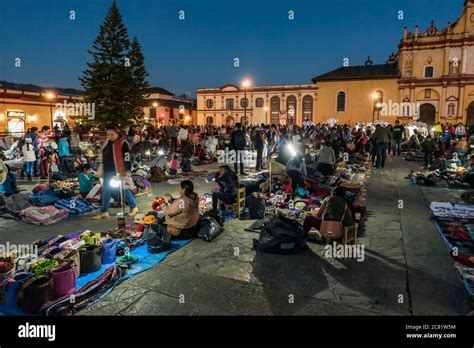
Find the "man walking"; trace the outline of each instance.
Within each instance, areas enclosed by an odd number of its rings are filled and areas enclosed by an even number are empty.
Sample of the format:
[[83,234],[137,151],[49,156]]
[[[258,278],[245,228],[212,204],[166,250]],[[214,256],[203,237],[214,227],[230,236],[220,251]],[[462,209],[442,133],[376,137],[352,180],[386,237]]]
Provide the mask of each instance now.
[[241,123],[236,123],[236,130],[232,133],[231,140],[231,144],[232,148],[235,152],[234,167],[234,171],[236,174],[238,169],[237,164],[239,164],[240,168],[240,175],[247,175],[244,171],[244,153],[246,145],[246,137],[245,133],[242,129]]
[[393,148],[393,155],[395,158],[395,155],[400,156],[401,148],[401,143],[402,141],[405,137],[405,129],[403,125],[400,125],[400,123],[397,119],[395,122],[395,126],[393,128],[393,137],[394,141]]
[[375,132],[372,136],[376,145],[376,168],[384,168],[386,159],[388,145],[392,140],[392,135],[388,128],[383,127],[379,124],[377,124]]
[[[120,136],[119,132],[115,129],[107,129],[107,140],[102,149],[102,164],[103,174],[102,197],[102,206],[100,210],[100,214],[96,215],[93,219],[104,219],[109,218],[108,210],[110,205],[110,202],[114,189],[111,184],[113,177],[119,174],[123,183],[124,179],[129,180],[131,177],[131,156],[128,142]],[[124,199],[129,204],[131,211],[126,215],[130,216],[134,216],[139,212],[136,203],[135,198],[130,188],[126,187],[124,189]]]

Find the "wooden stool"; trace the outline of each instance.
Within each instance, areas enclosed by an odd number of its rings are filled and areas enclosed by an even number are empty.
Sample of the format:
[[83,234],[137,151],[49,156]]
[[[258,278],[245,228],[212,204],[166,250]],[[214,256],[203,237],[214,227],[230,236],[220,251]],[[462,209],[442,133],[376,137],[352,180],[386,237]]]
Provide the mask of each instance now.
[[241,213],[244,211],[245,205],[246,192],[245,187],[240,187],[236,194],[236,202],[232,204],[224,204],[226,215],[228,211],[230,208],[234,214],[235,210],[237,212],[237,216],[240,218]]
[[344,227],[343,238],[342,236],[341,244],[357,244],[357,224],[354,224],[354,225],[346,227]]

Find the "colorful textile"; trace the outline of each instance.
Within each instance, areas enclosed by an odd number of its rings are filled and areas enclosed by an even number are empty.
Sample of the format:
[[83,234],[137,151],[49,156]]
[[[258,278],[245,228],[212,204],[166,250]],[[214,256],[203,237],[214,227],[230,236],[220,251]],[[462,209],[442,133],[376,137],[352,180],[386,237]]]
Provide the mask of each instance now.
[[60,198],[55,195],[54,192],[48,189],[34,194],[31,196],[30,201],[35,204],[42,206],[50,205],[59,200]]
[[53,206],[47,206],[43,207],[29,207],[21,211],[20,215],[23,221],[33,224],[38,225],[50,225],[55,223],[63,219],[68,217],[69,211],[65,209],[61,210],[58,209]]
[[67,209],[71,215],[82,215],[90,213],[96,209],[91,203],[86,200],[75,198],[69,198],[67,199],[62,199],[55,202],[54,205],[57,209]]

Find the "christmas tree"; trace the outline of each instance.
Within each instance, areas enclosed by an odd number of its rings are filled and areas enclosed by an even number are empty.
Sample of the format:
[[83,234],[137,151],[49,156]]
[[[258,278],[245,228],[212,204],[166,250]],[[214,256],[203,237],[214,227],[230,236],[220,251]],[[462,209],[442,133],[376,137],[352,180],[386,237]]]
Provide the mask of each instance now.
[[84,96],[86,103],[95,103],[95,118],[84,118],[85,126],[92,126],[101,129],[111,128],[122,129],[129,125],[140,121],[143,115],[143,108],[145,101],[144,88],[148,87],[146,80],[147,73],[144,64],[144,58],[137,39],[130,45],[127,29],[124,24],[120,11],[115,0],[114,0],[108,11],[107,15],[100,28],[99,33],[93,44],[93,50],[88,51],[93,56],[93,61],[87,64],[88,68],[83,71],[83,77],[79,79],[85,91]]

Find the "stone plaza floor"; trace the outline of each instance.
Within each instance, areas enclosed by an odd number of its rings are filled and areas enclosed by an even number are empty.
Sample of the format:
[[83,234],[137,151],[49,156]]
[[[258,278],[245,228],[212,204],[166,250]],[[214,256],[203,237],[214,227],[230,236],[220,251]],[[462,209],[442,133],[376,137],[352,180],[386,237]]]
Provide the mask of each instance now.
[[[256,253],[252,247],[254,238],[259,234],[243,230],[253,222],[234,219],[226,222],[224,233],[210,243],[200,240],[195,240],[170,255],[158,265],[123,282],[100,301],[82,311],[82,315],[322,315],[466,315],[469,311],[466,293],[462,287],[447,249],[429,217],[428,205],[430,201],[460,201],[460,190],[413,186],[405,176],[413,165],[395,157],[389,160],[385,169],[371,170],[365,183],[365,190],[359,201],[367,206],[366,232],[358,241],[365,249],[365,259],[362,263],[354,259],[330,259],[323,256],[323,245],[308,242],[308,250],[292,255],[279,255]],[[90,216],[71,218],[54,225],[39,227],[9,220],[0,220],[0,243],[26,243],[55,234],[66,234],[81,229],[104,231],[114,227],[117,223],[114,218],[101,221],[92,220]],[[153,196],[167,192],[176,194],[179,185],[153,184],[153,193],[139,197],[138,202],[142,212],[148,211]],[[194,183],[199,194],[212,190],[214,186],[201,179]],[[400,209],[400,199],[404,204]]]

